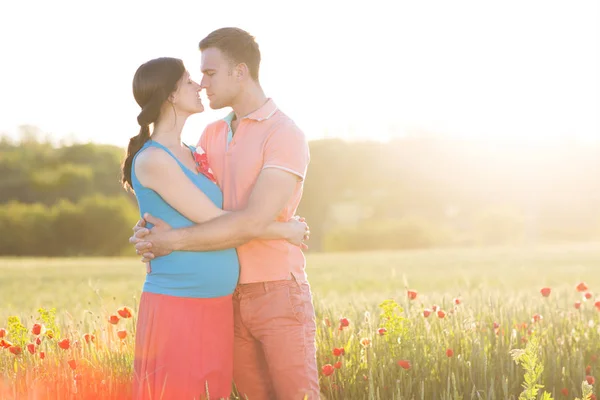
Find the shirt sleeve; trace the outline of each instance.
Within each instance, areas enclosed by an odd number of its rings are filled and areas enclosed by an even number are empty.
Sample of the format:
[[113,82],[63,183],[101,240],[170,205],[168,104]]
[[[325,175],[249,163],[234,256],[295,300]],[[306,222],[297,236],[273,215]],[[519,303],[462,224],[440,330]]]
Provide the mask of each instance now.
[[291,126],[275,130],[267,140],[265,144],[263,169],[270,168],[276,168],[284,170],[297,176],[301,180],[305,179],[306,172],[310,158],[308,142],[303,132],[295,126]]

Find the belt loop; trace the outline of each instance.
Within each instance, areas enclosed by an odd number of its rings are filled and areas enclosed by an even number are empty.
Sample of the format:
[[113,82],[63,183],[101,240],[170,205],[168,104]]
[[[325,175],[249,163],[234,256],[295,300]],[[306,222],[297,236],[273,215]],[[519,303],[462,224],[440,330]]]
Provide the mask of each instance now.
[[297,279],[293,272],[289,273],[291,274],[291,281],[292,279],[297,287],[301,287],[300,283]]

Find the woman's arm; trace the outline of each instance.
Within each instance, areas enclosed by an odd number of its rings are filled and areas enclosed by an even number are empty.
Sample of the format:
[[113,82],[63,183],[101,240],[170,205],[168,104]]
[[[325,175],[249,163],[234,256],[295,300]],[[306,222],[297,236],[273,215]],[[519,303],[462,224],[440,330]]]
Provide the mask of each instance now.
[[[170,205],[187,218],[196,223],[201,224],[223,215],[230,213],[219,208],[187,177],[176,161],[171,156],[161,149],[151,147],[143,151],[136,159],[134,166],[136,175],[142,185],[155,191]],[[297,237],[303,234],[303,229],[295,222],[278,222],[274,221],[255,233],[260,239],[283,239],[297,242]],[[233,212],[231,217],[235,218],[237,213]]]

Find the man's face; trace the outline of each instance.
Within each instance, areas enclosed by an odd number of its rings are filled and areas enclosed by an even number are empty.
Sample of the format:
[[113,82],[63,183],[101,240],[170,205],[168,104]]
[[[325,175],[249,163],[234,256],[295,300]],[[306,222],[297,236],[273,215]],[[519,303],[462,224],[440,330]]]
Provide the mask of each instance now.
[[219,109],[225,107],[232,106],[234,100],[240,90],[240,84],[236,78],[235,67],[229,59],[227,59],[219,49],[210,47],[201,52],[201,70],[203,74],[201,85],[205,89],[212,109]]

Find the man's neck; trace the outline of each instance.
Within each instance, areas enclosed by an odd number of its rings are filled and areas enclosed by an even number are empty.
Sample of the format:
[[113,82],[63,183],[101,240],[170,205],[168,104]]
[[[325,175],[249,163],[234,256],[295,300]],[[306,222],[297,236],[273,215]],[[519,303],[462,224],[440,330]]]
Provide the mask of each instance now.
[[240,96],[232,106],[232,108],[236,116],[236,120],[239,121],[246,116],[259,109],[266,103],[268,99],[261,87],[258,85],[253,85],[249,90],[244,92],[240,94]]

